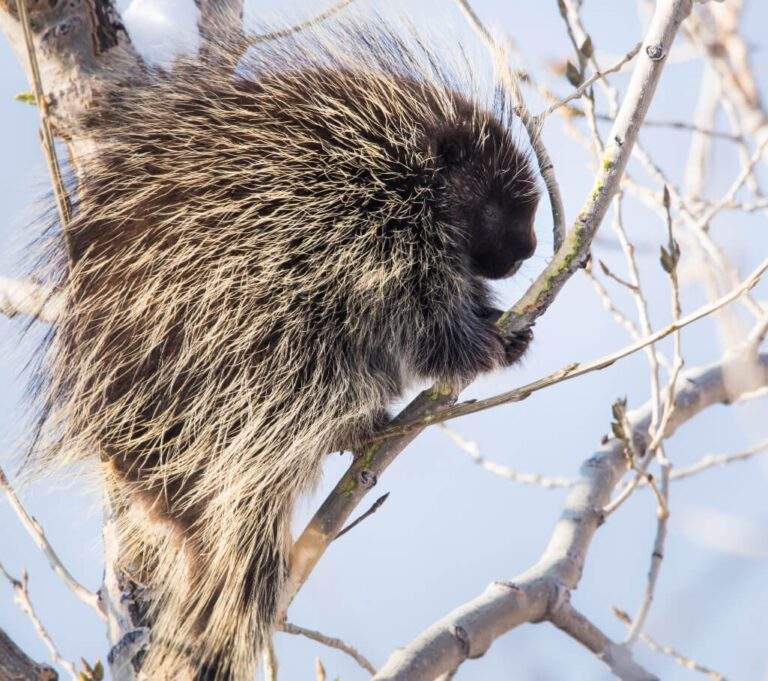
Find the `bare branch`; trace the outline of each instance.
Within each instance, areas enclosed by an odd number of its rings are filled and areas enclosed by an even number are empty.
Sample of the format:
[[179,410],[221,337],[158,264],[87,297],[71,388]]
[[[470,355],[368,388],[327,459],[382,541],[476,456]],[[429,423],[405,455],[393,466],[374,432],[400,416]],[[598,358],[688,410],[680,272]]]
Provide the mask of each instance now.
[[735,453],[716,455],[707,455],[691,466],[675,469],[670,476],[672,480],[679,480],[695,476],[704,471],[712,468],[725,466],[735,462],[745,461],[759,455],[768,453],[768,439],[746,449]]
[[639,293],[639,285],[627,281],[609,269],[607,265],[602,260],[598,260],[599,265],[604,275],[617,283],[621,286],[628,289],[631,293]]
[[61,296],[53,294],[31,281],[12,279],[0,276],[0,313],[10,318],[20,314],[29,315],[43,321],[54,322],[59,315],[62,302]]
[[[623,441],[612,437],[581,466],[581,477],[573,487],[547,547],[537,563],[511,580],[494,582],[478,597],[462,605],[432,625],[409,644],[392,653],[388,661],[376,676],[377,681],[420,681],[434,678],[454,669],[464,661],[482,655],[498,637],[519,625],[551,619],[558,606],[579,583],[592,537],[605,518],[600,510],[607,502],[613,490],[627,469]],[[714,365],[689,371],[676,389],[674,414],[667,424],[666,437],[671,436],[679,426],[712,405],[730,401],[735,397],[726,378],[744,367],[744,362],[753,360],[740,355],[726,358]],[[632,428],[632,440],[645,447],[650,439],[652,400],[626,415]],[[768,353],[762,355],[756,368],[744,373],[744,382],[738,387],[741,394],[768,383]]]
[[35,46],[33,40],[26,0],[17,0],[16,5],[23,33],[28,63],[36,101],[40,117],[41,129],[41,140],[48,167],[58,211],[61,227],[66,245],[70,263],[72,267],[74,257],[70,240],[67,231],[70,223],[71,209],[70,202],[65,189],[48,113],[48,100],[44,92]]
[[508,315],[502,317],[499,324],[510,330],[519,330],[527,326],[546,309],[571,275],[581,266],[588,254],[591,242],[619,185],[620,180],[653,95],[678,27],[691,10],[691,0],[666,0],[658,3],[641,51],[641,58],[637,60],[628,89],[608,138],[608,145],[602,159],[593,190],[568,234],[563,247],[557,253],[552,261]]
[[757,148],[739,174],[720,200],[706,211],[697,221],[696,227],[706,228],[714,217],[728,205],[733,202],[738,192],[744,185],[752,173],[757,163],[761,161],[768,147],[768,136],[766,136]]
[[[671,646],[661,644],[646,633],[641,633],[640,638],[652,651],[667,655],[684,668],[701,673],[709,677],[713,681],[726,681],[725,677],[721,674],[683,655]],[[632,626],[632,620],[626,612],[614,606],[611,611],[623,622],[629,626]]]
[[387,499],[389,495],[389,491],[376,500],[369,509],[348,525],[337,534],[336,539],[338,539],[358,525],[377,511]]
[[290,634],[303,636],[329,647],[343,652],[354,659],[360,666],[372,675],[376,675],[376,669],[368,660],[353,647],[340,639],[331,637],[316,631],[304,628],[285,621],[279,627],[281,631]]
[[53,668],[35,662],[30,658],[0,629],[0,679],[11,681],[58,681],[58,674]]
[[[684,121],[652,119],[646,119],[643,124],[643,128],[670,128],[703,135],[709,137],[736,142],[740,141],[740,136],[728,132],[700,126]],[[613,122],[614,117],[608,114],[597,113],[596,116],[598,120]],[[583,116],[585,113],[573,107],[568,111],[569,115]]]
[[640,49],[642,43],[638,43],[618,61],[616,63],[602,71],[598,70],[572,93],[559,101],[554,103],[541,113],[538,117],[542,119],[550,115],[558,109],[572,101],[581,97],[599,80],[603,79],[609,75],[619,71],[630,61],[636,56]]
[[[684,365],[680,334],[678,330],[673,335],[674,352],[672,373],[667,386],[663,411],[659,424],[652,433],[653,438],[648,448],[647,461],[656,456],[660,462],[661,470],[660,491],[654,484],[654,490],[659,498],[657,513],[657,528],[651,558],[644,598],[637,615],[627,637],[627,643],[632,644],[642,631],[653,601],[657,582],[663,559],[669,515],[669,487],[672,464],[666,455],[663,444],[667,425],[672,417],[676,406],[674,395],[679,375]],[[679,245],[675,239],[669,192],[665,187],[663,198],[668,234],[668,244],[666,249],[662,248],[661,264],[669,276],[671,295],[671,309],[673,321],[679,321],[681,314],[680,294],[677,268],[680,256]],[[645,478],[650,485],[651,478]]]
[[48,540],[42,527],[27,511],[13,489],[4,471],[0,467],[0,488],[6,496],[12,508],[35,543],[46,557],[52,569],[79,600],[91,608],[104,620],[105,616],[98,594],[90,591],[77,581],[66,568]]
[[658,681],[657,677],[648,672],[635,662],[627,648],[613,642],[589,620],[572,606],[569,599],[564,599],[553,611],[549,620],[560,629],[583,645],[601,659],[609,668],[613,674],[623,681]]
[[21,580],[15,578],[7,572],[4,566],[0,562],[0,574],[8,580],[14,590],[14,598],[22,611],[26,614],[33,624],[39,637],[49,650],[53,660],[67,671],[74,681],[78,681],[79,675],[74,664],[62,657],[51,637],[39,618],[30,600],[28,589],[28,577],[25,571]]
[[548,477],[540,474],[522,473],[508,467],[487,459],[480,454],[477,444],[467,440],[457,432],[444,424],[440,424],[440,428],[456,445],[460,449],[469,455],[474,462],[486,470],[494,474],[521,484],[538,486],[548,489],[559,489],[573,487],[575,480],[563,477]]
[[735,289],[719,299],[700,308],[650,335],[646,336],[622,349],[586,363],[572,363],[553,373],[520,387],[495,396],[479,400],[472,400],[436,409],[419,416],[418,420],[404,419],[400,423],[396,422],[376,437],[376,441],[395,436],[402,436],[417,429],[469,414],[480,412],[500,405],[524,400],[533,393],[558,383],[602,369],[631,354],[650,345],[721,308],[737,299],[755,286],[768,268],[768,257]]

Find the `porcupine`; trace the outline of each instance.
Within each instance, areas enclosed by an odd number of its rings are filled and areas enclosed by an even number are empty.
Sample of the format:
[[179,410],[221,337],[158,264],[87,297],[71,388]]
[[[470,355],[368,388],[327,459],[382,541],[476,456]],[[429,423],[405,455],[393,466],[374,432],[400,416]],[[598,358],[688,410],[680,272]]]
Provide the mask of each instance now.
[[257,650],[270,635],[287,572],[291,513],[298,495],[314,488],[326,453],[360,446],[386,421],[386,406],[415,379],[463,380],[518,361],[531,339],[529,330],[502,338],[488,280],[511,276],[534,251],[537,182],[526,151],[516,142],[510,100],[500,85],[487,97],[472,80],[451,71],[422,41],[379,26],[336,23],[255,48],[233,69],[231,59],[190,60],[169,72],[148,70],[144,80],[114,87],[83,116],[82,127],[99,144],[79,168],[80,196],[67,232],[73,265],[67,268],[59,245],[59,278],[67,300],[44,357],[42,430],[56,433],[54,445],[42,448],[43,465],[99,460],[114,502],[133,509],[124,514],[120,540],[136,575],[151,588],[154,641],[143,667],[149,678],[160,678],[183,655],[194,658],[199,679],[245,681],[254,675]]

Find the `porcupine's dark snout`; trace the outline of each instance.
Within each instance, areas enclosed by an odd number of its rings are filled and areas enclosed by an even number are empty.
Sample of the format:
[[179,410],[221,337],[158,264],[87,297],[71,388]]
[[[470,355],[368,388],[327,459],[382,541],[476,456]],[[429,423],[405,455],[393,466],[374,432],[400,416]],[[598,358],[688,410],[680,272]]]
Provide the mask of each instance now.
[[489,279],[499,279],[511,276],[518,271],[523,261],[531,257],[535,251],[537,242],[534,226],[536,202],[505,206],[502,202],[490,202],[484,206],[473,230],[469,246],[474,267],[478,274]]

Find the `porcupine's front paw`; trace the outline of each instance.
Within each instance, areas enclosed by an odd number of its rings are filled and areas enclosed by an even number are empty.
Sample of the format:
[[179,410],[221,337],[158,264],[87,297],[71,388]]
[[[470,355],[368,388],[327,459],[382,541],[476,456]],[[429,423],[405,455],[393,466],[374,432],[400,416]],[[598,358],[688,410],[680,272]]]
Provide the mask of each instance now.
[[518,362],[526,351],[533,337],[532,325],[520,331],[513,332],[508,335],[502,334],[496,326],[496,323],[502,315],[503,311],[493,308],[489,308],[483,311],[482,317],[493,325],[493,331],[502,347],[503,357],[502,362],[503,366],[510,366]]
[[522,357],[528,348],[533,336],[532,326],[520,331],[514,332],[508,335],[499,335],[504,349],[504,366],[510,366],[518,362]]
[[338,435],[338,439],[334,440],[331,451],[349,451],[356,457],[380,431],[384,430],[390,425],[391,417],[384,407],[372,411],[369,415],[362,418],[356,423]]

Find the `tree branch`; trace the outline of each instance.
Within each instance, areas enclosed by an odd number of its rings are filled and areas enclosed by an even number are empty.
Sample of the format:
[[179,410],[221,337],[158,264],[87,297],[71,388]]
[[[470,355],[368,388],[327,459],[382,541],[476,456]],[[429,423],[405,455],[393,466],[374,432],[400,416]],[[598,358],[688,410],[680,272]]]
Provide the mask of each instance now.
[[768,257],[739,286],[720,298],[671,323],[667,326],[616,351],[597,359],[581,364],[576,362],[566,366],[559,370],[525,385],[489,398],[467,401],[420,414],[417,420],[404,419],[400,422],[395,422],[383,432],[376,436],[376,440],[382,440],[386,442],[389,437],[403,434],[465,415],[476,413],[504,404],[522,401],[533,393],[558,383],[609,367],[617,361],[654,343],[694,322],[707,316],[737,299],[753,288],[768,269]]
[[[518,303],[498,320],[504,332],[525,328],[547,309],[565,283],[586,259],[591,242],[615,192],[654,92],[678,27],[691,10],[691,0],[660,0],[635,67],[627,94],[614,124],[609,144],[594,187],[564,243],[551,262]],[[291,571],[283,602],[283,612],[357,505],[383,471],[420,432],[420,428],[370,445],[355,460],[295,543],[291,555]],[[438,384],[418,395],[393,421],[393,427],[425,418],[454,403],[462,386]]]
[[4,681],[58,681],[59,677],[56,671],[49,666],[36,663],[29,657],[0,629],[0,679]]
[[[45,95],[48,118],[55,134],[73,142],[82,134],[78,122],[79,115],[116,80],[125,80],[143,70],[143,63],[131,44],[126,31],[111,0],[85,0],[81,2],[61,3],[34,2],[27,0],[33,32],[32,39],[38,61],[40,78],[46,90]],[[20,62],[29,69],[23,27],[20,21],[15,0],[0,0],[0,28],[6,35]],[[28,70],[31,81],[35,77]]]
[[[379,681],[427,681],[452,670],[464,661],[484,654],[495,639],[519,625],[547,620],[558,622],[558,608],[580,581],[590,544],[596,530],[604,521],[603,507],[607,504],[614,489],[628,468],[623,441],[612,437],[584,463],[547,546],[537,563],[509,581],[495,581],[478,597],[460,606],[432,625],[405,647],[394,652],[375,678]],[[707,367],[690,370],[682,376],[674,395],[674,411],[666,426],[665,436],[669,437],[683,424],[714,404],[731,402],[740,395],[768,384],[768,353],[761,354],[756,365],[750,354],[739,353]],[[651,442],[650,428],[653,405],[651,400],[638,409],[627,413],[633,440],[641,451]],[[596,637],[591,632],[592,649],[607,662],[615,657],[616,647],[597,651]],[[732,379],[736,374],[742,378],[735,392]]]
[[47,559],[51,568],[69,589],[78,599],[97,613],[101,618],[105,617],[98,594],[90,591],[77,581],[67,569],[50,543],[41,525],[31,516],[23,505],[13,489],[4,471],[0,467],[0,489],[6,496],[12,508],[35,543]]
[[28,315],[45,322],[53,323],[60,313],[62,301],[60,296],[53,295],[41,286],[29,280],[18,280],[0,276],[0,313],[10,318],[20,314]]
[[[726,681],[725,677],[718,672],[707,667],[684,655],[671,646],[661,644],[646,633],[641,633],[639,638],[647,645],[650,650],[666,655],[672,658],[676,663],[685,668],[705,675],[713,681]],[[614,606],[612,610],[615,615],[629,627],[633,624],[631,617],[624,611]]]
[[555,608],[550,616],[550,621],[558,628],[586,647],[606,664],[613,674],[624,681],[658,681],[657,677],[649,673],[634,661],[628,648],[617,644],[612,641],[587,618],[572,606],[569,599],[565,600]]
[[329,647],[340,651],[346,654],[352,658],[364,669],[372,675],[376,674],[376,669],[369,660],[360,653],[352,646],[340,639],[328,636],[319,632],[295,625],[289,622],[283,622],[280,626],[280,630],[286,633],[305,637]]
[[74,681],[78,681],[78,675],[75,665],[61,655],[56,645],[34,609],[28,592],[28,576],[25,570],[21,579],[17,579],[8,573],[2,563],[0,563],[0,573],[10,584],[14,592],[14,597],[20,609],[28,616],[41,640],[48,649],[53,660],[67,671]]

